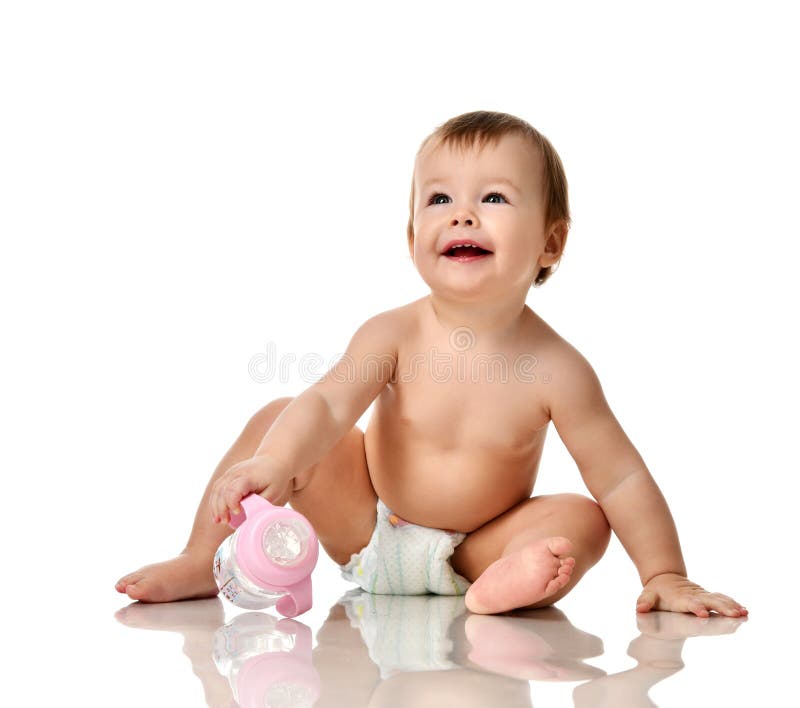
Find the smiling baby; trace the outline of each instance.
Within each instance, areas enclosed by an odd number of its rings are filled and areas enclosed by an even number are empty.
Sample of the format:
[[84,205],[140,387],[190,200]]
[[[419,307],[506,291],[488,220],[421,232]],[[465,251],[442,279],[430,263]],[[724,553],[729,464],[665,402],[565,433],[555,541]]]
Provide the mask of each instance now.
[[[549,606],[567,594],[604,553],[613,529],[636,567],[643,587],[636,606],[640,612],[656,609],[707,615],[712,611],[734,617],[748,614],[744,607],[726,595],[708,592],[689,580],[672,516],[657,484],[610,409],[593,366],[525,303],[530,289],[546,283],[563,254],[570,224],[567,183],[561,160],[549,141],[525,121],[504,113],[477,111],[449,119],[422,142],[414,166],[407,244],[416,269],[431,291],[423,298],[370,317],[353,335],[345,353],[323,377],[294,398],[277,398],[255,413],[219,464],[205,490],[187,546],[177,558],[130,573],[117,583],[117,590],[137,600],[159,602],[217,594],[211,568],[214,550],[232,530],[228,523],[243,497],[255,491],[279,506],[288,503],[312,522],[322,546],[347,578],[371,593],[464,595],[467,608],[477,614]],[[562,494],[532,496],[547,431],[551,422],[577,465],[590,495]],[[363,433],[355,424],[374,400],[374,411]]]

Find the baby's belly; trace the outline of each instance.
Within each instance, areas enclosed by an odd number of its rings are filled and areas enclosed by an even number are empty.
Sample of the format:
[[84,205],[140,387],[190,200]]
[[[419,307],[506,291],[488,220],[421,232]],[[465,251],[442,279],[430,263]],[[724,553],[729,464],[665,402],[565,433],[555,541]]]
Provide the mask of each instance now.
[[443,449],[428,441],[404,439],[395,435],[381,435],[378,430],[368,428],[365,434],[365,450],[372,483],[379,498],[399,517],[420,525],[469,533],[531,496],[541,453],[541,445],[535,445],[524,450],[510,450],[503,454],[462,445],[457,449]]

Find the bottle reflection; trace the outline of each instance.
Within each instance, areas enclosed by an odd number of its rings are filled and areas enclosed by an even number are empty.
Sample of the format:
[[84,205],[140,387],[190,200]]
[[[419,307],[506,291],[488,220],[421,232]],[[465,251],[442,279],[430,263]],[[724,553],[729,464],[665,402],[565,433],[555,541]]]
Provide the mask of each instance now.
[[213,658],[220,673],[227,677],[235,702],[242,708],[261,706],[293,706],[299,708],[309,708],[316,704],[320,691],[319,676],[313,667],[311,649],[312,643],[311,630],[300,622],[289,619],[279,619],[265,612],[246,612],[217,630],[214,636]]

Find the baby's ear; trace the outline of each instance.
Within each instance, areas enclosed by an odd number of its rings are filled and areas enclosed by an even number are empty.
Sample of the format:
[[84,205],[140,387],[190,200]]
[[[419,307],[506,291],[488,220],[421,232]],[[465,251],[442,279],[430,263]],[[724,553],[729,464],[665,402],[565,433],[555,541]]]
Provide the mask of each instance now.
[[558,262],[563,254],[567,239],[569,228],[564,220],[559,220],[552,225],[548,231],[544,251],[539,262],[542,267],[546,267],[551,266]]
[[409,256],[413,264],[414,258],[414,236],[411,232],[408,236],[408,246]]

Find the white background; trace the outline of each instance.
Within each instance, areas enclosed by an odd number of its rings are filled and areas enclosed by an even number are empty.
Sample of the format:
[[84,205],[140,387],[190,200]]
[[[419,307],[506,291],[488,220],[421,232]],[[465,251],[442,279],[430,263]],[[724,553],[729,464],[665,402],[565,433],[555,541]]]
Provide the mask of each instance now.
[[[109,658],[91,638],[126,601],[112,588],[119,575],[182,549],[206,480],[250,415],[276,396],[296,395],[317,376],[288,361],[287,376],[259,383],[248,372],[248,362],[272,344],[278,357],[318,354],[326,363],[342,352],[358,325],[373,314],[412,301],[428,292],[407,254],[405,232],[413,157],[422,139],[444,120],[468,110],[501,110],[525,118],[550,138],[563,159],[569,181],[574,223],[560,269],[543,288],[531,290],[527,303],[593,363],[612,407],[664,492],[678,525],[691,578],[713,590],[728,593],[752,610],[737,642],[773,641],[792,618],[796,593],[797,396],[798,112],[795,95],[798,52],[787,3],[574,3],[494,2],[192,3],[161,2],[6,3],[0,11],[0,278],[3,342],[0,367],[6,556],[2,591],[17,640],[39,648],[47,635],[68,661],[51,668],[64,681],[44,682],[63,698],[78,655],[95,678]],[[621,550],[615,540],[606,566],[594,569],[595,604],[620,597],[632,607],[639,590],[633,564],[612,560]],[[551,428],[536,492],[584,491],[576,467]],[[327,558],[320,572],[339,582]]]

